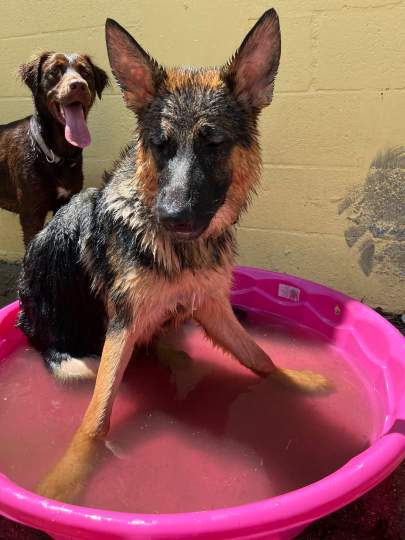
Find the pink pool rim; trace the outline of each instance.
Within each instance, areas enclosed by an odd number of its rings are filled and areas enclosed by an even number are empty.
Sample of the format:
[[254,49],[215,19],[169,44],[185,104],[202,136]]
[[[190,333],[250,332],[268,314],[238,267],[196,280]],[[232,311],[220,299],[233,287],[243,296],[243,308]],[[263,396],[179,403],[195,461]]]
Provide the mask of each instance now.
[[[232,299],[234,305],[247,309],[271,312],[296,324],[307,326],[323,335],[356,361],[357,366],[378,385],[385,419],[379,435],[370,447],[353,458],[337,471],[314,483],[282,495],[242,506],[201,512],[173,514],[133,514],[107,511],[64,504],[41,497],[18,486],[0,473],[0,514],[19,522],[43,530],[56,539],[191,539],[291,539],[313,521],[342,507],[374,487],[396,468],[405,456],[405,340],[399,332],[371,309],[357,301],[331,289],[299,278],[258,269],[240,267],[235,269]],[[24,343],[24,336],[14,327],[19,304],[15,302],[0,310],[0,361],[17,347]]]

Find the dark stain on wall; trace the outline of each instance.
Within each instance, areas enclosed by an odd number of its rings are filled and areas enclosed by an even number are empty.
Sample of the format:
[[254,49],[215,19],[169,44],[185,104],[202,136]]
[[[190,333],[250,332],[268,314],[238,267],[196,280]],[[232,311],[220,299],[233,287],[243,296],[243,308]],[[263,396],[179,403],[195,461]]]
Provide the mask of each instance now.
[[371,164],[365,181],[362,185],[355,188],[348,194],[339,206],[339,214],[345,214],[348,223],[345,233],[345,238],[349,247],[357,246],[359,252],[359,264],[365,275],[369,275],[373,272],[394,274],[401,278],[405,278],[405,147],[394,147],[378,154]]

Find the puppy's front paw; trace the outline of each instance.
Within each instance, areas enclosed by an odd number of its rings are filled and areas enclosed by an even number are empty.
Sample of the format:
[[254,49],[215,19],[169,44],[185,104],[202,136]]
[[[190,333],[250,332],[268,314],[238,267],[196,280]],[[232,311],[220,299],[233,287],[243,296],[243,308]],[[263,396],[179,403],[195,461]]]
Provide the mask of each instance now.
[[68,503],[76,502],[85,489],[89,478],[98,460],[99,454],[105,447],[103,440],[90,437],[77,432],[70,445],[61,459],[54,467],[48,475],[39,484],[37,488],[37,493],[45,497]]
[[333,388],[331,382],[326,377],[321,374],[313,372],[309,370],[296,370],[284,368],[278,368],[270,373],[271,377],[280,382],[285,386],[306,393],[329,393]]
[[85,487],[77,478],[71,477],[66,477],[60,474],[60,471],[54,470],[37,486],[36,492],[40,495],[44,497],[66,503],[75,503]]

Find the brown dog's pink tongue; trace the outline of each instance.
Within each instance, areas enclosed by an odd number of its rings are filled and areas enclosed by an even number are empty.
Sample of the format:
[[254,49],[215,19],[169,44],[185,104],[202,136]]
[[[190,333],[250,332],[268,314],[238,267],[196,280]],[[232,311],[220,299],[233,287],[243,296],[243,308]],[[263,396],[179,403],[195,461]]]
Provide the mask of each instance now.
[[83,148],[87,146],[91,143],[91,137],[85,119],[82,105],[78,103],[68,105],[64,105],[63,109],[65,117],[65,138],[72,145]]

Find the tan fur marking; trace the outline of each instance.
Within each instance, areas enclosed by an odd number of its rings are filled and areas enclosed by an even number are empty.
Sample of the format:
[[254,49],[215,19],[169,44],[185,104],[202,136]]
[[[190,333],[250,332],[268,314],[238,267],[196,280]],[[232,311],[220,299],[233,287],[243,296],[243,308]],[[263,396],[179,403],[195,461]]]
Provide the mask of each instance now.
[[251,149],[248,150],[238,146],[234,148],[230,157],[230,164],[232,172],[232,180],[226,198],[225,202],[214,217],[203,237],[217,236],[239,219],[241,213],[246,210],[249,204],[252,194],[254,194],[260,180],[261,164],[260,152],[258,144],[254,143]]
[[[135,178],[126,177],[117,185],[115,185],[114,191],[110,197],[110,207],[113,211],[116,205],[118,212],[122,212],[122,205],[120,199],[132,200],[136,195],[142,197],[143,202],[150,207],[153,205],[157,190],[157,173],[154,160],[150,150],[144,148],[142,144],[138,143],[136,149],[136,171]],[[121,216],[124,221],[128,219],[129,215],[125,214]],[[127,212],[133,213],[133,209],[128,205]]]
[[157,191],[157,173],[154,160],[149,149],[146,149],[142,144],[138,144],[136,155],[136,182],[139,187],[138,192],[145,204],[146,204],[150,207],[154,204]]
[[100,363],[99,369],[93,394],[90,404],[84,416],[80,429],[92,437],[97,436],[102,437],[108,432],[109,426],[109,419],[114,398],[124,372],[132,353],[135,341],[135,334],[127,330],[123,330],[119,332],[107,332]]
[[171,68],[167,70],[167,78],[165,82],[165,85],[168,91],[175,92],[188,85],[205,87],[206,88],[219,88],[225,85],[221,78],[219,69],[207,69],[195,71],[193,70],[186,70],[179,68]]

